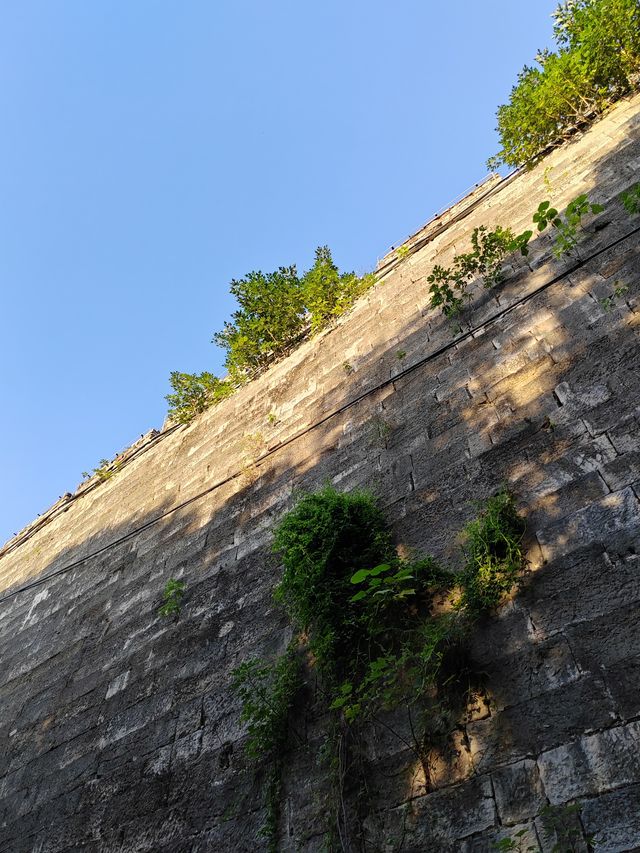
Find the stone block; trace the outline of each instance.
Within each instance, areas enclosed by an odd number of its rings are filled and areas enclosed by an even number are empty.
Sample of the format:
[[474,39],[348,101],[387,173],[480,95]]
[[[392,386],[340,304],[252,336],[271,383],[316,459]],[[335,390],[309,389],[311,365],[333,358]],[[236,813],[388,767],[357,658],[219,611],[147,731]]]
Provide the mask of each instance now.
[[599,542],[608,550],[624,553],[630,545],[635,545],[640,539],[640,511],[637,497],[631,488],[627,488],[608,495],[577,512],[536,532],[544,555],[547,560],[566,554],[590,542]]
[[500,768],[492,773],[492,778],[499,818],[502,824],[509,826],[513,826],[535,816],[546,803],[544,788],[536,762],[530,759],[525,760]]
[[542,753],[538,759],[540,773],[548,798],[552,804],[559,804],[586,796],[591,796],[640,781],[640,723],[636,722],[581,737],[572,742]]
[[582,804],[582,822],[587,833],[595,837],[595,847],[598,853],[623,853],[623,851],[636,851],[640,843],[640,784],[635,784],[623,789],[610,792]]
[[535,755],[586,731],[610,726],[613,721],[613,704],[603,680],[584,675],[581,679],[499,712],[490,718],[468,724],[467,729],[474,765],[477,771],[485,772],[531,755]]
[[490,782],[487,777],[479,777],[454,787],[435,792],[411,801],[407,812],[406,823],[406,844],[409,849],[429,849],[429,845],[450,843],[453,849],[456,842],[475,833],[483,831],[494,824],[496,816],[495,805]]

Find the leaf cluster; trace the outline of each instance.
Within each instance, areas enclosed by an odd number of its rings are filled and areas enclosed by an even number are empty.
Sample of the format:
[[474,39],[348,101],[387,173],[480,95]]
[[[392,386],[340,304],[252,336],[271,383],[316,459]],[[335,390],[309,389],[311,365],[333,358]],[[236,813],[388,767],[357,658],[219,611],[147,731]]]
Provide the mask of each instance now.
[[163,603],[158,609],[158,614],[164,617],[174,616],[178,616],[182,605],[182,600],[186,586],[185,582],[171,578],[167,582],[163,591]]
[[[513,499],[503,491],[489,500],[477,519],[466,528],[467,547],[465,568],[457,573],[443,567],[430,557],[403,561],[397,554],[387,524],[373,496],[365,492],[341,493],[329,486],[301,498],[276,529],[273,545],[283,564],[283,574],[274,594],[305,641],[310,664],[316,669],[327,705],[348,729],[403,701],[409,706],[423,699],[433,718],[425,723],[433,736],[449,733],[454,717],[445,700],[452,682],[460,682],[465,671],[465,646],[476,616],[495,606],[516,581],[524,565],[521,543],[524,524],[516,512]],[[268,830],[273,848],[276,831],[283,756],[290,731],[290,711],[301,683],[299,659],[292,644],[284,655],[271,664],[255,659],[241,664],[234,672],[233,685],[242,702],[241,720],[248,723],[247,753],[258,761],[271,763],[273,770],[268,783]],[[421,742],[416,741],[416,753],[420,756]]]
[[302,685],[300,661],[295,642],[291,642],[285,653],[273,663],[267,663],[257,658],[244,662],[234,670],[232,686],[242,702],[241,721],[248,723],[246,749],[248,756],[268,765],[265,788],[267,812],[262,834],[268,839],[268,853],[277,853],[277,830],[280,812],[280,799],[282,783],[283,755],[288,741],[290,712],[296,696]]
[[478,614],[494,609],[515,584],[524,566],[522,540],[525,530],[524,520],[518,515],[513,497],[507,491],[502,491],[487,501],[479,516],[466,527],[464,533],[466,562],[459,578],[461,593],[458,606],[471,614]]
[[371,273],[361,277],[352,272],[341,273],[333,260],[328,246],[321,246],[316,249],[314,266],[301,277],[301,289],[306,321],[308,321],[312,335],[319,332],[335,319],[347,311],[361,295],[375,283],[375,277]]
[[234,386],[229,380],[221,379],[209,372],[203,372],[199,374],[191,374],[174,371],[170,376],[170,382],[173,392],[166,397],[169,404],[169,413],[173,421],[184,424],[189,422],[198,414],[206,410],[209,406],[214,405],[232,394],[234,390]]
[[215,333],[213,341],[225,351],[226,379],[221,379],[208,372],[197,374],[173,372],[170,377],[172,392],[166,398],[169,404],[169,417],[179,423],[187,423],[196,415],[232,394],[236,389],[261,373],[275,361],[287,354],[310,334],[316,334],[351,307],[359,296],[376,283],[373,274],[359,276],[352,272],[341,273],[333,261],[329,247],[323,246],[316,249],[314,265],[300,277],[295,266],[281,267],[272,273],[250,272],[244,278],[231,281],[230,290],[238,306],[221,331]]
[[[444,659],[460,644],[474,616],[496,607],[517,580],[524,564],[521,542],[525,527],[509,494],[502,491],[488,501],[476,520],[466,528],[465,566],[458,574],[439,565],[432,557],[402,561],[393,547],[387,525],[372,495],[362,492],[343,494],[328,486],[317,493],[304,496],[282,522],[275,534],[274,549],[280,554],[284,568],[282,579],[275,592],[276,600],[283,604],[297,628],[307,634],[309,647],[332,708],[343,710],[348,721],[404,696],[422,695],[428,685],[436,686]],[[452,593],[457,589],[455,607]]]
[[572,251],[578,243],[583,218],[588,215],[594,215],[605,210],[603,205],[590,202],[587,194],[581,194],[567,205],[564,216],[560,216],[557,210],[551,206],[549,201],[541,202],[533,216],[533,220],[539,232],[544,231],[550,224],[556,229],[553,250],[554,256],[559,257]]
[[91,472],[85,471],[82,472],[82,477],[86,479],[96,475],[100,482],[104,482],[112,478],[121,468],[121,463],[116,461],[111,461],[105,458],[100,460],[99,466],[95,467]]
[[571,0],[560,4],[555,14],[554,34],[559,49],[555,52],[546,50],[538,53],[535,66],[526,65],[519,74],[508,103],[498,108],[497,116],[501,150],[488,164],[491,169],[499,165],[518,166],[535,161],[545,149],[569,136],[575,127],[594,117],[610,104],[637,86],[640,69],[640,2],[636,0]]
[[634,215],[640,213],[640,183],[637,183],[628,190],[622,193],[620,198],[623,206],[628,213]]
[[498,226],[490,232],[485,226],[479,226],[473,230],[471,237],[472,251],[454,256],[452,268],[446,268],[436,265],[427,280],[430,285],[430,307],[441,307],[446,317],[456,316],[461,312],[469,283],[479,276],[488,289],[502,281],[502,265],[508,255],[518,251],[523,255],[528,254],[528,244],[533,232],[528,230],[517,236],[509,229]]
[[242,702],[241,722],[248,722],[248,738],[246,746],[247,753],[250,757],[259,759],[266,758],[275,759],[279,751],[286,746],[288,734],[288,715],[295,696],[302,684],[299,659],[295,644],[291,644],[286,651],[273,665],[256,658],[246,661],[234,670],[232,686]]
[[316,493],[305,495],[283,519],[274,535],[274,550],[280,555],[283,566],[283,576],[274,593],[276,600],[283,605],[296,626],[309,632],[309,647],[325,680],[332,683],[338,682],[351,667],[353,655],[357,654],[358,638],[361,632],[356,604],[350,601],[354,590],[349,580],[354,572],[397,559],[386,522],[373,497],[365,492],[341,493],[329,486]]
[[[511,229],[498,226],[490,232],[484,225],[473,229],[471,237],[471,251],[454,256],[452,267],[446,268],[436,264],[428,278],[431,308],[439,307],[447,319],[461,314],[470,282],[481,277],[485,288],[491,288],[503,281],[503,263],[508,256],[518,252],[523,256],[527,256],[533,231],[528,229],[516,235]],[[582,194],[569,203],[563,216],[547,201],[541,202],[533,215],[532,220],[539,233],[551,225],[556,230],[553,251],[556,257],[569,252],[577,245],[584,217],[604,210],[604,206],[591,202],[586,194]],[[623,199],[623,203],[629,210],[635,202]],[[640,206],[640,191],[638,191],[638,203]]]

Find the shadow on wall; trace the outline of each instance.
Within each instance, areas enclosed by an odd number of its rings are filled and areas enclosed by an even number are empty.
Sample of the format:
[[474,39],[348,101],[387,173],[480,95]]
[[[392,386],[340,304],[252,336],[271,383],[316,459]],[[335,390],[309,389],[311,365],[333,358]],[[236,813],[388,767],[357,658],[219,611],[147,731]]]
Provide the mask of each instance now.
[[[482,327],[455,343],[442,317],[416,311],[401,339],[373,351],[349,373],[336,356],[336,387],[322,402],[326,413],[359,399],[334,417],[265,456],[262,447],[249,448],[246,466],[235,480],[155,522],[173,507],[166,505],[58,554],[41,578],[83,558],[83,562],[39,586],[0,601],[1,701],[0,845],[12,849],[85,850],[258,850],[265,807],[244,753],[238,703],[229,689],[231,669],[250,656],[270,657],[284,649],[291,631],[269,598],[279,570],[269,553],[271,530],[300,490],[311,491],[329,481],[344,490],[366,486],[379,496],[403,550],[427,552],[454,564],[459,558],[458,532],[476,512],[475,505],[507,482],[528,518],[531,572],[521,593],[499,615],[480,626],[474,648],[478,668],[487,672],[487,691],[461,720],[448,749],[433,755],[435,792],[425,795],[407,749],[384,730],[376,731],[372,751],[372,793],[383,818],[371,831],[403,840],[404,850],[472,838],[475,850],[489,850],[499,823],[530,826],[542,803],[586,797],[583,818],[588,831],[599,831],[598,792],[625,788],[613,765],[605,782],[588,768],[562,782],[557,767],[571,761],[571,743],[621,725],[638,713],[639,586],[634,542],[640,541],[637,393],[640,388],[638,325],[640,242],[637,235],[579,265],[636,225],[606,194],[614,152],[597,168],[591,200],[608,201],[607,209],[588,229],[574,259],[551,261],[549,235],[541,236],[498,291],[476,291],[468,322]],[[325,820],[313,787],[314,763],[302,755],[292,758],[282,849],[319,849]],[[187,582],[182,611],[175,622],[157,616],[168,578]],[[639,145],[635,141],[615,167],[636,182]],[[310,740],[322,731],[323,720],[303,721]],[[628,287],[623,298],[607,304],[616,280]],[[546,287],[567,266],[575,271]],[[525,288],[530,301],[517,304]]]

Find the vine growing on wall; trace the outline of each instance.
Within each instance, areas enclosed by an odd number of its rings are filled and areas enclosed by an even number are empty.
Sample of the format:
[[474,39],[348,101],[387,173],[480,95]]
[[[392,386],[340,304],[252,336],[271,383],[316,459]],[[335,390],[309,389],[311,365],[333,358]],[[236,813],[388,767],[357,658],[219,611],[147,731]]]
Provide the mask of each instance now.
[[[534,232],[528,229],[517,235],[510,229],[498,226],[491,232],[484,225],[474,229],[471,236],[471,251],[454,256],[452,267],[446,268],[436,264],[428,278],[431,308],[440,308],[445,316],[449,318],[458,316],[464,308],[465,299],[469,298],[468,286],[475,279],[480,278],[487,289],[500,284],[503,279],[503,264],[508,256],[518,252],[525,257],[529,252],[529,244]],[[581,194],[567,205],[566,212],[562,216],[549,200],[541,202],[531,218],[539,233],[551,227],[554,233],[553,254],[558,258],[573,251],[577,245],[585,217],[602,212],[605,207],[591,202],[586,194]],[[631,190],[628,199],[622,202],[629,211],[633,207],[635,197]]]
[[284,752],[291,739],[291,709],[300,688],[303,655],[307,674],[315,672],[322,700],[332,719],[329,771],[334,780],[331,824],[328,833],[329,848],[339,847],[349,833],[342,796],[346,778],[359,764],[352,754],[360,732],[400,704],[419,716],[429,708],[432,718],[426,720],[422,731],[415,730],[411,748],[425,770],[425,782],[429,785],[428,738],[452,720],[446,705],[457,684],[464,691],[468,670],[465,648],[476,618],[496,608],[517,581],[525,565],[522,543],[525,525],[517,513],[512,496],[502,491],[489,500],[465,532],[465,566],[455,573],[430,557],[408,560],[399,558],[383,515],[372,495],[365,492],[341,493],[330,487],[302,497],[277,528],[273,547],[282,560],[283,574],[273,596],[288,614],[299,639],[273,664],[258,660],[247,661],[234,671],[234,685],[242,701],[242,719],[248,723],[248,753],[259,763],[272,767],[267,783],[268,818],[265,830],[275,851]]

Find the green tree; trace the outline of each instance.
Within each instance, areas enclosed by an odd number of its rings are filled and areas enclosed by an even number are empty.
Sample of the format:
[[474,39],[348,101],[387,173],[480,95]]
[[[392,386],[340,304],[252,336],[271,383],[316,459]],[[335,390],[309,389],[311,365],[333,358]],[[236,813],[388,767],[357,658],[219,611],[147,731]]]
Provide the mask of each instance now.
[[499,107],[497,113],[501,150],[488,164],[492,168],[501,163],[512,166],[533,162],[546,147],[558,143],[572,132],[575,126],[593,118],[609,104],[638,85],[640,70],[640,0],[570,0],[559,6],[555,14],[554,34],[559,48],[557,52],[543,51],[536,56],[537,66],[525,66],[519,74],[508,103]]
[[590,80],[605,95],[619,96],[632,88],[635,76],[640,72],[640,4],[635,0],[573,0],[561,4],[555,14],[554,34],[557,42],[563,48],[579,55],[581,61]]
[[225,323],[223,330],[215,334],[213,340],[227,352],[225,364],[233,384],[241,384],[263,371],[271,362],[287,353],[300,337],[304,329],[304,312],[300,280],[295,266],[283,267],[272,273],[250,272],[245,278],[231,281],[230,291],[236,298],[239,306],[232,316],[232,320]]
[[169,405],[168,413],[171,419],[180,423],[188,423],[196,415],[204,411],[210,406],[216,404],[233,393],[234,388],[231,382],[227,380],[223,380],[208,372],[203,372],[199,374],[190,374],[173,371],[170,376],[170,382],[173,392],[165,397]]
[[307,310],[312,334],[322,329],[333,319],[346,311],[356,300],[365,291],[376,281],[373,275],[359,277],[353,272],[341,273],[332,258],[331,251],[327,245],[316,248],[314,266],[304,274],[301,283],[304,305]]

